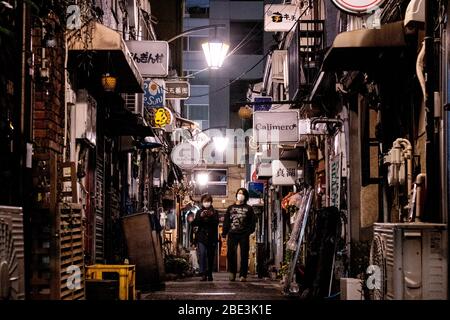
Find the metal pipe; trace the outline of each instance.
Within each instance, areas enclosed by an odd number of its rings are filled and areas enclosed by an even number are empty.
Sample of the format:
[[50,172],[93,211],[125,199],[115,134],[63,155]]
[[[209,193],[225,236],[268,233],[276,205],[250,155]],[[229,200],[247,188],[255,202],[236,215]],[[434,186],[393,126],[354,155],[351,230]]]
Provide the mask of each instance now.
[[417,187],[416,201],[415,206],[416,208],[415,221],[421,221],[423,210],[423,205],[422,200],[423,198],[423,194],[425,190],[426,180],[426,174],[422,173],[416,177],[416,181],[415,184]]
[[224,24],[217,24],[215,25],[211,25],[198,27],[187,30],[178,35],[175,36],[168,40],[167,41],[168,43],[172,42],[177,39],[186,35],[199,31],[204,30],[211,29],[215,28],[216,30],[219,28],[224,28],[227,26]]
[[324,118],[318,117],[320,118],[312,118],[310,126],[313,131],[318,123],[334,123],[341,127],[343,126],[344,122],[342,119],[334,119]]

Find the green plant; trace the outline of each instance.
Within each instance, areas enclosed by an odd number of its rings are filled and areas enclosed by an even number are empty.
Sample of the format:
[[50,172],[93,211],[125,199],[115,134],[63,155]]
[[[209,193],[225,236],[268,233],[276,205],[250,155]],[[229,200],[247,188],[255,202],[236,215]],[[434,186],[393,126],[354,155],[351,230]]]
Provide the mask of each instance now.
[[189,262],[185,259],[187,258],[171,255],[166,257],[165,262],[165,269],[166,273],[171,273],[179,275],[181,275],[189,270]]

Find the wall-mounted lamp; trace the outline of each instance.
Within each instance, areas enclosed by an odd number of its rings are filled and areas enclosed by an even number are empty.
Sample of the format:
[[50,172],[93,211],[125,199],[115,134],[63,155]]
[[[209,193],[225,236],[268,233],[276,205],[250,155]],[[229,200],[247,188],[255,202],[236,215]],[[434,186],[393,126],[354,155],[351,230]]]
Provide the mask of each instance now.
[[102,85],[104,90],[108,92],[112,92],[115,90],[117,83],[117,77],[110,75],[112,74],[106,73],[104,74],[103,74],[101,79]]

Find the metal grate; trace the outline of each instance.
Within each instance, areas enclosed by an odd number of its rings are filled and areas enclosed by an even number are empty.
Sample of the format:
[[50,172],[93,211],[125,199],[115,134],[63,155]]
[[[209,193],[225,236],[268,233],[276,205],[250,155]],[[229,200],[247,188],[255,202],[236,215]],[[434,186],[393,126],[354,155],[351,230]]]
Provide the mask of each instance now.
[[103,150],[98,150],[97,155],[96,167],[95,178],[96,191],[95,204],[95,219],[94,223],[95,231],[95,261],[98,263],[104,263],[104,205],[105,201],[104,180],[104,163]]

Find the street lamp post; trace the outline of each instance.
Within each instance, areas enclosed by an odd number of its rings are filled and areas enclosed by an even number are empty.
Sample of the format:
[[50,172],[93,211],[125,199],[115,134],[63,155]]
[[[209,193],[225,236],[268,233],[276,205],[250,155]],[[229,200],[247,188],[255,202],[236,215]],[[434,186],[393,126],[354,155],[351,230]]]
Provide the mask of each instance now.
[[202,48],[209,68],[213,69],[217,69],[221,67],[226,57],[229,47],[229,45],[220,40],[217,35],[217,30],[220,28],[224,28],[227,26],[224,24],[219,24],[215,25],[211,25],[198,27],[187,30],[182,33],[178,35],[173,37],[166,41],[169,43],[179,38],[198,31],[209,29],[215,29],[215,34],[213,39],[209,41],[202,44]]

